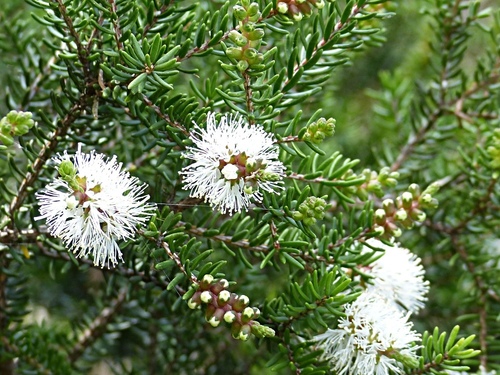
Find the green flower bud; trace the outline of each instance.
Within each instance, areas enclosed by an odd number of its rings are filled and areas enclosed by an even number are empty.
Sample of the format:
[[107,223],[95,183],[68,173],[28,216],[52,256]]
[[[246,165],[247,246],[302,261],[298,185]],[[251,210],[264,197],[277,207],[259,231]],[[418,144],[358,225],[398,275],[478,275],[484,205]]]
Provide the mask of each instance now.
[[67,181],[74,180],[76,176],[77,172],[77,170],[73,163],[69,160],[63,160],[60,164],[58,168],[58,172],[61,177],[64,181]]
[[426,188],[422,194],[427,194],[434,195],[438,192],[440,187],[439,183],[435,183],[437,182],[433,183]]
[[245,33],[246,34],[251,32],[255,30],[255,25],[252,23],[246,23],[241,26],[241,31]]
[[253,59],[255,59],[258,54],[258,52],[256,49],[252,48],[249,48],[245,50],[243,54],[244,58],[248,60]]
[[233,13],[238,20],[241,21],[245,20],[247,17],[247,11],[242,6],[236,5],[233,8]]
[[239,60],[243,58],[243,53],[241,49],[239,48],[234,47],[230,47],[225,50],[226,54],[229,58],[233,58],[234,59]]
[[264,37],[265,33],[266,32],[262,29],[256,29],[247,33],[246,37],[250,40],[253,41],[260,40]]
[[241,35],[238,31],[234,30],[232,30],[229,34],[229,39],[238,46],[241,47],[247,45],[248,41],[248,40],[245,36]]
[[274,330],[255,321],[254,320],[251,326],[251,330],[254,335],[259,338],[268,337],[273,337],[275,336],[275,332]]
[[408,187],[408,191],[412,193],[414,195],[412,196],[418,197],[420,194],[420,186],[414,183]]
[[0,120],[0,132],[5,136],[9,135],[12,136],[20,136],[25,134],[34,126],[34,122],[32,119],[32,112],[27,112],[17,111],[13,110]]
[[432,196],[430,194],[426,193],[424,194],[422,194],[419,199],[419,202],[426,204],[430,203],[432,200]]
[[247,11],[248,17],[251,17],[257,15],[259,12],[259,4],[255,2],[253,2],[248,6]]
[[238,70],[242,71],[242,72],[248,69],[249,65],[247,61],[243,60],[242,60],[238,62],[237,65]]
[[393,358],[397,361],[401,363],[406,367],[410,368],[411,369],[415,369],[419,367],[419,360],[416,358],[410,355],[401,354],[395,350],[388,352],[388,357]]

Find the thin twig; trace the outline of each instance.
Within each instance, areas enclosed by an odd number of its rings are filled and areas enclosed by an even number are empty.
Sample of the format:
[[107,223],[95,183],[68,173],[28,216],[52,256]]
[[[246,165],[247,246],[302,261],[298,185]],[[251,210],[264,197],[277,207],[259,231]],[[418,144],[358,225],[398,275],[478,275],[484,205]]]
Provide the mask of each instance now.
[[68,354],[69,359],[72,364],[79,359],[86,349],[90,347],[94,343],[106,332],[108,324],[112,321],[115,316],[122,307],[126,299],[128,290],[127,288],[123,288],[115,299],[111,301],[110,305],[102,310],[98,316],[94,319],[82,333],[73,347]]

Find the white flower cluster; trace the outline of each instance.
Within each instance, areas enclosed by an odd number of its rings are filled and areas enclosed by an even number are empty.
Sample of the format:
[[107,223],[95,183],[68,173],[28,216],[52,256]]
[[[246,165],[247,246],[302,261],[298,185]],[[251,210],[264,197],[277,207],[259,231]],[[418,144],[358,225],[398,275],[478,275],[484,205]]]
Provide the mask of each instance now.
[[206,128],[196,127],[191,137],[195,146],[189,147],[183,156],[195,162],[182,169],[181,173],[184,177],[184,189],[190,190],[190,196],[203,199],[216,209],[229,214],[248,209],[251,199],[256,202],[262,202],[262,191],[272,193],[281,188],[285,168],[278,158],[278,152],[273,135],[268,133],[259,125],[250,125],[244,122],[243,117],[236,115],[223,115],[217,124],[215,113],[208,113]]
[[155,209],[154,205],[147,203],[149,196],[144,194],[145,186],[135,177],[131,177],[129,173],[121,170],[122,164],[117,162],[116,157],[109,159],[104,155],[93,152],[84,155],[79,149],[75,155],[71,156],[66,153],[53,159],[58,166],[60,176],[36,193],[39,205],[40,216],[36,220],[46,219],[49,232],[54,236],[62,239],[65,245],[73,251],[78,258],[91,254],[94,260],[94,265],[105,266],[116,265],[122,258],[122,253],[116,241],[133,238],[137,225],[144,224],[150,217]]
[[324,333],[315,337],[320,347],[324,349],[322,359],[328,361],[338,375],[348,374],[353,375],[372,375],[401,374],[403,369],[403,363],[412,363],[416,361],[415,351],[419,348],[414,344],[421,340],[420,335],[412,330],[412,323],[408,321],[410,313],[404,314],[393,305],[388,304],[375,293],[366,291],[355,301],[345,306],[345,317],[340,318],[337,329],[329,329]]
[[[429,282],[424,279],[425,271],[421,263],[421,259],[407,249],[395,244],[391,247],[376,239],[373,238],[366,241],[370,246],[384,251],[384,254],[363,271],[374,278],[369,281],[372,283],[367,285],[367,289],[378,294],[404,311],[415,313],[424,307],[424,303],[427,299],[426,296],[429,290]],[[372,251],[366,245],[362,251]]]
[[423,307],[429,287],[429,282],[424,280],[424,271],[420,258],[396,244],[389,246],[376,239],[369,239],[362,249],[363,253],[371,252],[373,247],[384,251],[383,255],[367,267],[361,270],[372,277],[368,283],[363,285],[365,289],[357,300],[345,306],[345,317],[341,318],[336,329],[329,329],[324,333],[315,337],[319,347],[324,350],[322,359],[328,361],[339,375],[345,374],[354,375],[383,375],[403,373],[404,364],[413,368],[418,364],[415,352],[419,347],[416,343],[421,340],[419,334],[412,330],[412,324],[409,320],[410,315]]

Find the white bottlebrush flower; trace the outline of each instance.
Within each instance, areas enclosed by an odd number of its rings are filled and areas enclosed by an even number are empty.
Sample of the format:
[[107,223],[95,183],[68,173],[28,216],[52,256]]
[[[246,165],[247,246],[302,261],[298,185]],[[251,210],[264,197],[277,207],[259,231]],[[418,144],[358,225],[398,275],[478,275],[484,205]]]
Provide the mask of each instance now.
[[[372,290],[403,309],[414,313],[424,307],[424,303],[427,299],[426,296],[429,290],[429,282],[424,279],[425,271],[421,263],[421,259],[407,249],[401,247],[397,244],[389,246],[376,239],[373,238],[366,241],[370,246],[384,250],[384,255],[371,264],[363,270],[373,278],[367,286],[367,290]],[[364,251],[373,251],[369,248],[365,247]]]
[[410,367],[419,366],[415,351],[420,347],[415,344],[421,340],[420,335],[412,329],[412,323],[408,321],[410,313],[404,314],[394,306],[376,294],[368,291],[361,294],[355,302],[345,305],[345,317],[341,317],[337,328],[328,330],[314,338],[323,352],[321,359],[329,362],[337,375],[375,375],[402,374],[404,364]]
[[137,224],[144,224],[153,213],[155,206],[147,202],[150,196],[143,194],[146,187],[135,177],[131,177],[129,173],[121,170],[122,164],[117,162],[116,157],[109,159],[105,155],[92,152],[88,154],[82,153],[79,149],[75,155],[71,156],[66,153],[57,156],[53,159],[58,167],[60,176],[36,193],[39,205],[40,216],[35,219],[45,219],[50,234],[63,240],[64,244],[79,257],[91,254],[94,260],[94,265],[105,266],[116,265],[123,257],[116,240],[133,238]]
[[278,150],[274,143],[275,139],[272,134],[267,133],[261,125],[250,125],[244,122],[243,117],[236,115],[223,115],[217,124],[215,113],[208,113],[206,128],[196,126],[191,136],[194,146],[187,149],[183,156],[195,162],[182,169],[181,173],[184,177],[184,189],[189,190],[192,197],[202,198],[212,206],[223,213],[232,213],[247,210],[251,199],[258,203],[262,200],[262,191],[273,193],[277,189],[282,187],[282,179],[285,168],[278,158]]

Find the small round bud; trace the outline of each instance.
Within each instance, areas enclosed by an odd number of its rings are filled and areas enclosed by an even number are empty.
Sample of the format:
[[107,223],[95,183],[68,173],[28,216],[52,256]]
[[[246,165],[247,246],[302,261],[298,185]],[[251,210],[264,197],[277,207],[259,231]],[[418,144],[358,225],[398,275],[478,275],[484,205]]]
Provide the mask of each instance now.
[[245,341],[248,339],[249,335],[251,332],[251,328],[249,325],[245,325],[243,326],[242,326],[240,331],[238,337],[240,340]]
[[191,309],[195,309],[199,307],[199,303],[198,303],[191,298],[190,298],[187,303],[189,308]]
[[279,13],[284,14],[288,12],[288,7],[287,3],[283,2],[279,2],[277,5],[277,9]]
[[398,211],[397,209],[395,216],[394,214],[394,218],[398,221],[402,221],[406,220],[407,216],[408,216],[407,212],[403,209],[399,209]]
[[254,312],[253,308],[249,307],[247,307],[243,310],[242,315],[242,317],[246,318],[245,320],[249,321],[250,320],[254,317]]
[[382,209],[377,209],[374,213],[375,220],[379,223],[381,224],[385,223],[386,217],[386,212]]
[[296,13],[294,14],[293,15],[293,19],[298,22],[299,20],[300,22],[303,18],[303,14],[301,13]]
[[374,228],[374,232],[379,236],[380,236],[384,235],[385,231],[384,227],[379,225],[375,225]]
[[203,291],[200,296],[201,301],[208,304],[212,302],[213,298],[212,294],[208,291]]
[[224,315],[223,319],[228,323],[232,323],[234,322],[236,318],[236,314],[232,311],[227,311]]
[[420,202],[421,202],[425,204],[427,204],[431,202],[432,200],[432,196],[429,194],[428,193],[421,195],[420,200]]
[[403,204],[407,204],[412,202],[413,201],[413,197],[412,193],[408,192],[404,192],[401,196],[401,197]]
[[324,8],[325,4],[326,3],[322,0],[320,0],[313,3],[316,8],[320,10]]
[[393,200],[391,199],[385,199],[382,203],[382,207],[383,207],[385,212],[389,214],[392,214],[395,210],[395,205]]
[[257,15],[259,11],[259,4],[255,2],[253,2],[248,6],[247,11],[247,13],[249,17],[251,17]]
[[244,60],[242,60],[238,62],[237,65],[238,70],[243,71],[247,70],[249,66],[248,62]]
[[232,30],[229,34],[229,39],[238,46],[241,47],[245,46],[248,42],[248,40],[245,36],[241,35],[238,31],[234,30]]
[[226,54],[229,58],[233,58],[234,59],[239,60],[243,58],[243,53],[241,49],[239,48],[234,47],[230,47],[226,49]]
[[229,287],[229,283],[227,279],[220,279],[219,282],[223,288],[227,288]]
[[245,295],[240,295],[238,299],[238,300],[242,302],[245,306],[249,304],[249,298]]
[[229,291],[225,290],[221,291],[218,297],[218,301],[224,304],[226,303],[230,300],[231,294]]
[[416,209],[415,209],[411,212],[411,216],[415,221],[420,222],[421,222],[425,221],[426,217],[426,215],[423,211]]
[[233,8],[233,13],[238,20],[240,21],[244,20],[247,16],[247,12],[242,6],[236,5]]
[[211,284],[213,282],[214,278],[211,274],[207,274],[203,276],[202,281],[203,282],[207,284]]
[[414,197],[415,196],[419,196],[420,194],[420,186],[414,183],[408,187],[408,191],[412,193]]
[[400,237],[402,234],[402,230],[400,228],[396,227],[392,228],[391,229],[392,235],[395,237]]
[[220,324],[220,320],[218,320],[216,316],[212,316],[208,321],[208,323],[214,327],[216,327]]

